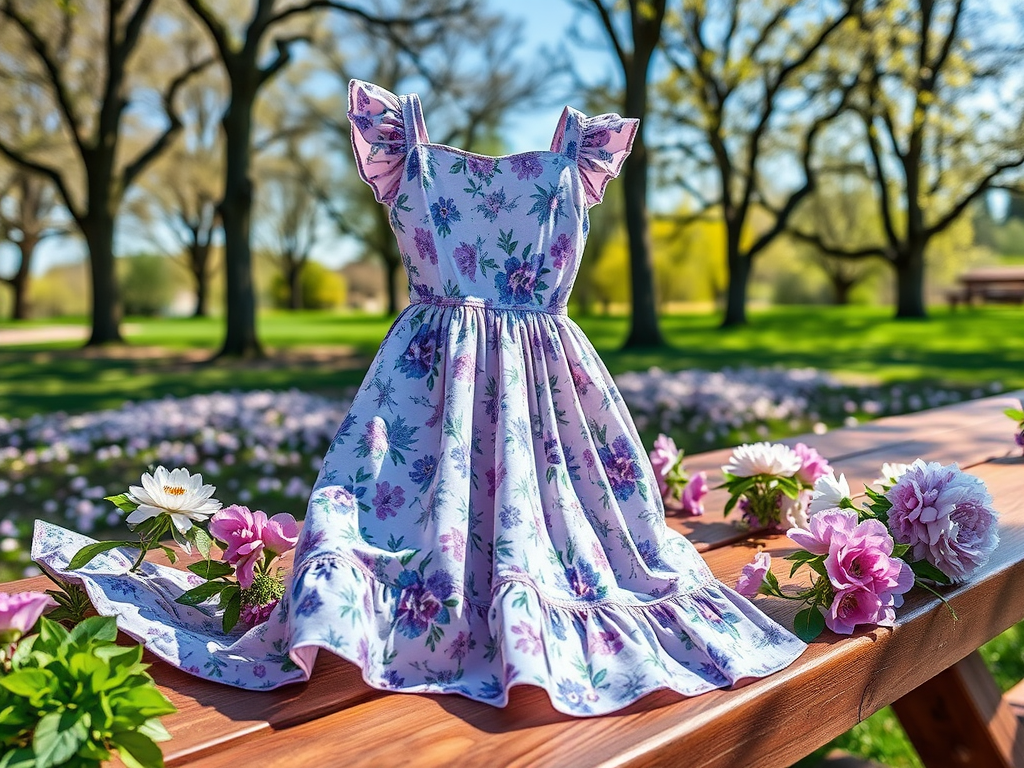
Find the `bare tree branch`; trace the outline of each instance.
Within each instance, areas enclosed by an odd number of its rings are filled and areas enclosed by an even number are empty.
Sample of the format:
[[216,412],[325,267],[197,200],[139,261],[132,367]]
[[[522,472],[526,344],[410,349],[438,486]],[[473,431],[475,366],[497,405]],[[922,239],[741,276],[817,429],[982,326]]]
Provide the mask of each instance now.
[[47,178],[54,184],[69,211],[77,222],[81,220],[82,214],[76,207],[61,173],[53,167],[33,161],[10,146],[4,140],[0,138],[0,153],[16,164]]
[[579,7],[584,8],[590,7],[595,10],[601,22],[602,27],[607,35],[619,62],[624,69],[628,66],[630,57],[623,46],[616,29],[609,9],[602,0],[589,0],[589,4],[584,0],[576,0],[575,4]]
[[931,237],[945,230],[965,211],[968,206],[991,186],[991,182],[1002,172],[1024,166],[1024,153],[1015,159],[997,164],[975,184],[973,188],[939,220],[925,230],[926,237]]

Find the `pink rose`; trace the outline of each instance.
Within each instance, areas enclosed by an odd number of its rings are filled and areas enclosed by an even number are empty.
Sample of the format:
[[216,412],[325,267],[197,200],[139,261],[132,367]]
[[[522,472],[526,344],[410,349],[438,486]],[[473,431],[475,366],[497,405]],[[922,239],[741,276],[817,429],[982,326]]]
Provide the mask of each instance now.
[[669,490],[666,480],[668,474],[678,461],[679,453],[673,439],[663,434],[659,434],[653,445],[653,449],[649,454],[651,463],[657,480],[661,495],[664,499]]
[[35,592],[22,592],[13,594],[0,593],[0,643],[12,643],[30,630],[36,623],[41,615],[49,609],[58,605],[49,595]]
[[763,550],[758,552],[752,562],[744,566],[735,588],[740,595],[751,598],[757,595],[766,575],[770,571],[771,559],[770,555]]
[[891,624],[894,616],[887,613],[879,596],[867,589],[859,587],[853,587],[836,593],[832,604],[824,616],[826,626],[836,634],[850,635],[858,624]]
[[708,493],[709,487],[706,480],[706,473],[702,471],[691,478],[684,487],[681,500],[683,512],[692,515],[702,515],[704,512],[704,507],[702,501],[703,497]]
[[801,460],[801,467],[797,471],[795,476],[805,487],[812,488],[817,480],[830,472],[830,466],[825,458],[821,456],[817,450],[802,443],[794,445],[793,450]]
[[213,514],[210,523],[210,534],[227,545],[224,555],[224,560],[235,567],[239,584],[244,590],[252,586],[256,567],[268,552],[271,557],[284,553],[294,547],[298,534],[298,526],[291,514],[281,513],[269,519],[263,511],[251,512],[246,506],[232,505]]

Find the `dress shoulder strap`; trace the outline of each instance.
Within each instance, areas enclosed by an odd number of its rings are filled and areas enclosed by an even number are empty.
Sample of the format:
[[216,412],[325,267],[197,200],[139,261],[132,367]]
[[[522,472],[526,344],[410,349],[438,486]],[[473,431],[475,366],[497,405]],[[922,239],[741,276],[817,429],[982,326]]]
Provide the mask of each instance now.
[[399,100],[402,104],[403,116],[403,121],[406,128],[406,136],[407,146],[410,151],[414,145],[430,143],[423,115],[421,103],[417,93],[399,96]]

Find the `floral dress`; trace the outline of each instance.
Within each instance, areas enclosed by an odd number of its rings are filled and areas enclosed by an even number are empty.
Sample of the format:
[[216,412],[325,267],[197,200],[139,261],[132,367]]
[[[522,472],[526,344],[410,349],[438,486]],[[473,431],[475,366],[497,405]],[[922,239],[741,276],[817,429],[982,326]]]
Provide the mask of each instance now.
[[[387,208],[409,278],[411,303],[394,322],[329,450],[311,496],[288,591],[269,622],[239,637],[218,636],[210,621],[174,604],[175,623],[120,602],[121,624],[164,657],[198,675],[245,687],[266,688],[308,678],[321,647],[358,664],[368,685],[397,692],[454,693],[503,707],[513,685],[544,687],[556,709],[576,716],[612,712],[659,688],[694,695],[779,670],[799,656],[805,645],[715,578],[687,540],[667,528],[655,478],[634,426],[609,374],[565,308],[587,236],[589,208],[598,203],[629,151],[638,122],[611,114],[589,117],[566,107],[549,150],[492,158],[429,142],[416,95],[398,97],[372,84],[353,80],[349,92],[352,142],[360,174]],[[154,566],[151,572],[164,579],[183,579]],[[94,585],[101,599],[120,597]]]

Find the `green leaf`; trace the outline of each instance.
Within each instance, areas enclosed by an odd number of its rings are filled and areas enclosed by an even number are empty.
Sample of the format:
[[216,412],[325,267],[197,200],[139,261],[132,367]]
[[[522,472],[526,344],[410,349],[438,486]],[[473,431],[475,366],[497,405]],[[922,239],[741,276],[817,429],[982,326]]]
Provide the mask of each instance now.
[[88,737],[87,712],[80,710],[66,710],[62,712],[52,712],[43,716],[35,729],[33,739],[33,750],[36,756],[36,768],[49,768],[62,765],[71,759]]
[[231,598],[224,610],[222,621],[222,626],[225,633],[230,632],[238,622],[241,608],[241,597],[240,593]]
[[68,564],[67,569],[72,571],[81,569],[97,556],[102,553],[115,548],[124,546],[138,549],[138,543],[125,541],[106,541],[95,543],[82,548],[75,555]]
[[906,544],[894,543],[892,555],[893,558],[902,558],[910,549],[910,545]]
[[135,687],[119,694],[115,701],[115,710],[119,715],[125,708],[130,708],[146,719],[174,713],[178,709],[154,686],[151,684],[143,686]]
[[208,581],[180,595],[175,601],[180,604],[190,606],[195,606],[208,600],[217,595],[223,590],[232,586],[223,582],[214,582]]
[[130,497],[126,494],[120,494],[112,496],[106,497],[103,499],[111,502],[120,509],[126,513],[130,513],[136,510],[139,505],[130,499]]
[[232,566],[222,561],[203,560],[187,566],[188,570],[202,577],[207,581],[231,575],[234,570]]
[[950,578],[930,562],[921,560],[909,564],[916,577],[930,580],[938,583],[944,585],[950,584]]
[[114,642],[117,637],[117,628],[116,619],[112,617],[95,616],[84,620],[78,624],[71,630],[68,641],[73,644],[85,644],[91,641],[99,641]]
[[218,607],[225,608],[229,602],[241,593],[241,588],[236,584],[229,584],[221,591],[219,601]]
[[163,756],[160,749],[151,738],[137,731],[126,731],[115,732],[112,741],[118,751],[121,759],[128,768],[163,768],[164,764]]
[[1005,415],[1016,421],[1024,421],[1024,410],[1019,409],[1015,408],[1009,408],[1004,411]]
[[138,727],[138,732],[147,736],[155,742],[166,741],[171,739],[171,735],[166,728],[158,718],[151,718]]
[[199,553],[205,560],[209,560],[211,547],[213,543],[212,539],[205,530],[197,526],[193,526],[189,532],[189,537],[195,545]]
[[164,553],[170,563],[173,564],[177,561],[177,555],[175,551],[170,547],[163,545],[158,545],[159,547]]
[[31,749],[27,747],[22,747],[0,754],[0,768],[35,768],[36,762],[35,755]]
[[56,656],[66,642],[69,636],[69,632],[59,624],[42,616],[39,621],[39,636],[36,642],[35,650],[48,652]]
[[50,671],[43,669],[22,669],[0,677],[0,686],[14,694],[35,701],[42,701],[51,690],[56,682],[56,678]]
[[797,636],[805,642],[810,642],[820,635],[825,626],[824,618],[816,606],[810,606],[797,613],[794,622],[794,631]]

